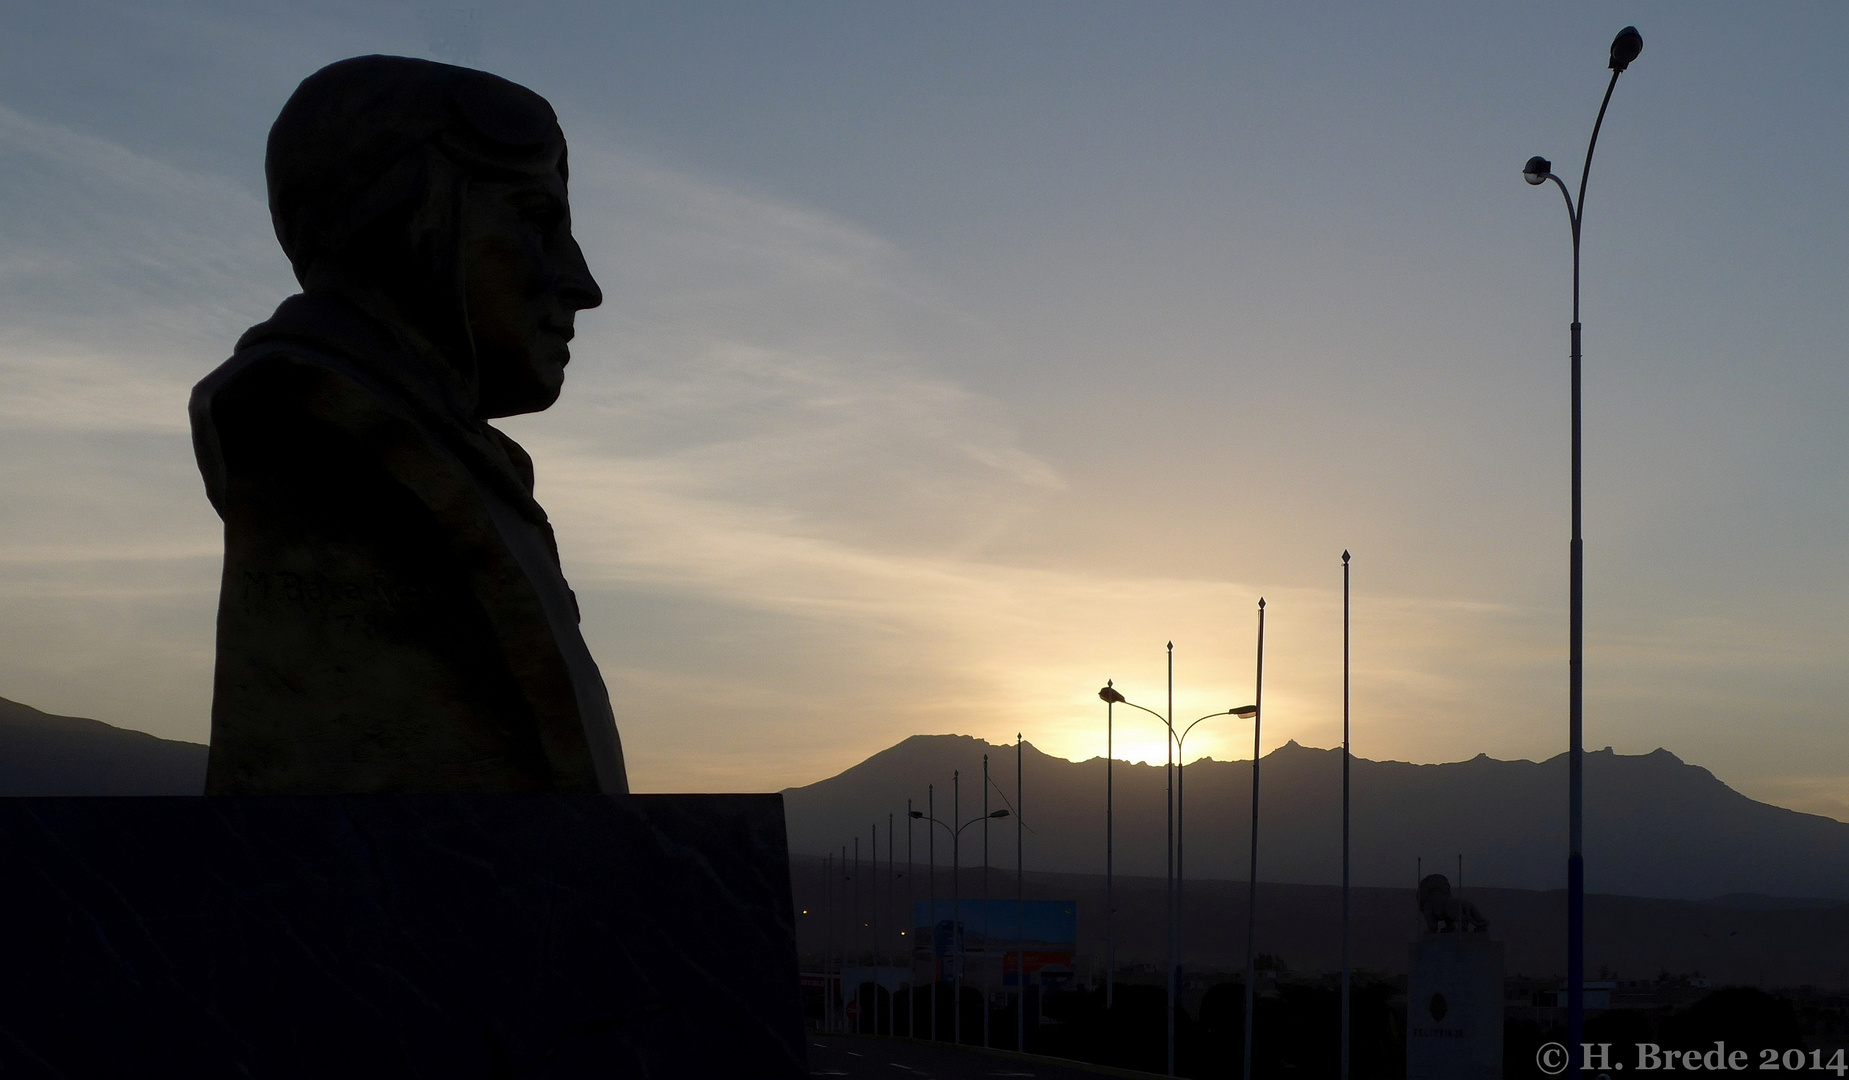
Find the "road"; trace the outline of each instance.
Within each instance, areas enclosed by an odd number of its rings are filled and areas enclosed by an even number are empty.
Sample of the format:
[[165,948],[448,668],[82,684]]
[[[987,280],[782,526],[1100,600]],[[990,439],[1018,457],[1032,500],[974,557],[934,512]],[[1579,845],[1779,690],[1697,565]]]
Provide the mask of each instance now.
[[1040,1080],[1097,1080],[1098,1076],[1143,1077],[1151,1074],[977,1050],[927,1042],[859,1036],[811,1035],[809,1052],[812,1077],[878,1078],[882,1080],[902,1080],[906,1077],[929,1077],[938,1080],[989,1080],[993,1078],[1036,1078]]

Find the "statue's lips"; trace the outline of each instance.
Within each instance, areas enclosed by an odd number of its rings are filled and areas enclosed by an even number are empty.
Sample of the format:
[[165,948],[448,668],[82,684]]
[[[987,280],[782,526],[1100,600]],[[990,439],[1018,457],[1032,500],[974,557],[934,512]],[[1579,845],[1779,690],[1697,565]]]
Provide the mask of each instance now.
[[569,343],[576,334],[571,326],[560,327],[553,326],[541,330],[542,335],[556,339],[558,343],[558,362],[562,365],[569,363],[570,357]]

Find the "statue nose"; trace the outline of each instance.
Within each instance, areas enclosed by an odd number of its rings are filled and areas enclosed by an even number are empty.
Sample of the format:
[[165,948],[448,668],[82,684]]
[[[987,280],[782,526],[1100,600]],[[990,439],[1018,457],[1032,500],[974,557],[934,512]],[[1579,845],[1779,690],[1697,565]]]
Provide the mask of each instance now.
[[604,299],[601,289],[592,274],[577,242],[572,239],[559,282],[559,295],[574,311],[595,308],[601,305]]

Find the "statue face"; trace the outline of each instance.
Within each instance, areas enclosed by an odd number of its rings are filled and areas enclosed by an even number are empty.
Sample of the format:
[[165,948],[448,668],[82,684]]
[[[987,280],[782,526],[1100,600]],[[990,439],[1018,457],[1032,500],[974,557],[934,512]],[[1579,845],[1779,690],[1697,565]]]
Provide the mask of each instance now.
[[557,400],[563,381],[576,312],[602,303],[602,295],[571,232],[566,184],[555,172],[543,178],[477,179],[469,183],[461,247],[469,324],[476,348],[480,386],[478,416],[489,418],[543,410]]

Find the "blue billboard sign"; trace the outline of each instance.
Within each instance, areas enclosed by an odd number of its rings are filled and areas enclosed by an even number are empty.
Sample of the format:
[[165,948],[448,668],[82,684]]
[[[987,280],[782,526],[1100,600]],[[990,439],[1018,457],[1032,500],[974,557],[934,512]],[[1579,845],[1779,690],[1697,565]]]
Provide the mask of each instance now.
[[1076,901],[955,900],[915,900],[913,909],[914,961],[929,964],[939,980],[956,979],[959,966],[983,965],[993,957],[1002,963],[1003,985],[1018,985],[1020,968],[1026,967],[1029,979],[1045,983],[1070,980],[1072,957],[1077,938]]
[[960,926],[966,949],[980,950],[986,942],[993,940],[997,951],[1022,947],[1061,947],[1070,950],[1077,945],[1076,901],[1028,901],[967,899],[956,901],[939,897],[933,913],[933,900],[916,900],[913,905],[913,925],[920,930],[919,940],[943,936],[947,944],[952,925]]

